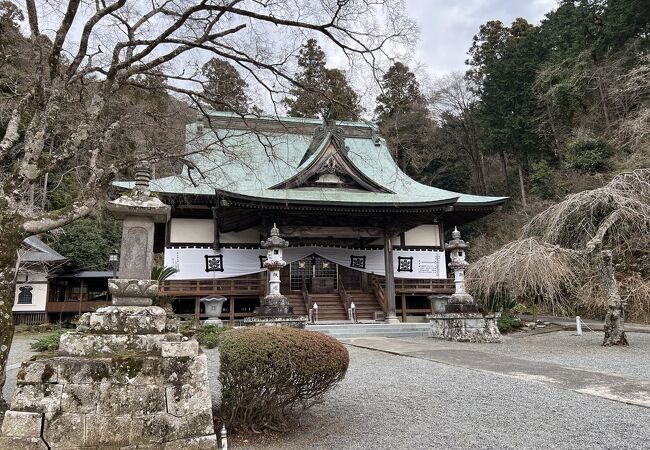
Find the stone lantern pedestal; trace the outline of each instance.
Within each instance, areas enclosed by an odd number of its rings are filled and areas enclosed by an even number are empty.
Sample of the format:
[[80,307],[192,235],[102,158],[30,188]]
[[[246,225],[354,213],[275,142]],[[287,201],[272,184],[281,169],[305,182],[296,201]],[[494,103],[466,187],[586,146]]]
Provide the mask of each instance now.
[[444,308],[444,312],[438,312],[427,316],[431,326],[430,331],[430,337],[452,341],[465,342],[501,342],[501,336],[496,323],[497,314],[484,314],[480,312],[474,298],[465,290],[464,272],[469,265],[466,260],[466,250],[470,245],[460,238],[460,233],[456,228],[452,235],[452,240],[444,246],[450,253],[450,261],[449,266],[454,272],[455,293],[452,294]]
[[205,305],[205,311],[208,318],[204,321],[203,325],[214,325],[222,327],[223,323],[219,316],[220,316],[222,312],[223,305],[228,299],[224,297],[205,297],[200,300]]
[[17,377],[17,384],[9,410],[5,413],[0,440],[0,450],[19,449],[130,449],[141,448],[161,450],[173,449],[198,450],[217,447],[217,442],[213,423],[206,354],[199,354],[198,342],[183,337],[179,332],[179,321],[159,307],[151,306],[151,297],[158,293],[158,282],[149,279],[151,271],[154,221],[167,221],[170,208],[148,193],[148,172],[139,170],[135,190],[109,203],[109,210],[124,221],[120,273],[124,278],[110,280],[109,288],[113,296],[113,305],[82,315],[76,331],[65,333],[61,338],[58,354],[53,357],[23,363]]
[[261,301],[260,307],[255,310],[255,317],[245,318],[244,323],[251,325],[278,326],[286,326],[300,328],[304,328],[308,320],[306,316],[298,316],[293,313],[293,309],[289,304],[287,297],[281,294],[280,289],[280,270],[287,264],[283,259],[282,252],[284,248],[288,246],[288,242],[280,237],[278,228],[274,225],[271,231],[269,238],[261,242],[262,248],[267,248],[267,258],[263,265],[268,271],[268,293]]

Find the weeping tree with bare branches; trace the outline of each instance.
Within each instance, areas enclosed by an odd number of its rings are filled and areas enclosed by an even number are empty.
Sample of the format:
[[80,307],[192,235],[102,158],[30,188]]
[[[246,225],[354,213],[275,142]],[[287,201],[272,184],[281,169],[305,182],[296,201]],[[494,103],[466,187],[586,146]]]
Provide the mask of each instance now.
[[[415,33],[413,24],[402,16],[402,0],[284,0],[268,1],[246,0],[216,0],[128,2],[124,0],[51,2],[24,0],[28,35],[24,37],[33,67],[27,79],[1,85],[11,87],[2,91],[0,140],[0,333],[0,388],[4,383],[5,366],[13,335],[12,312],[14,279],[18,262],[18,249],[24,237],[52,230],[91,213],[99,207],[114,177],[140,160],[155,162],[164,158],[185,157],[186,145],[161,150],[153,138],[160,132],[156,122],[139,122],[149,114],[134,113],[123,105],[133,100],[128,91],[157,89],[187,100],[200,110],[211,100],[204,95],[205,80],[200,67],[211,58],[218,58],[234,66],[250,84],[255,84],[267,96],[272,107],[299,83],[290,62],[300,46],[309,37],[318,37],[332,43],[351,60],[361,59],[372,73],[391,50],[410,45]],[[30,192],[38,190],[47,174],[63,167],[73,174],[80,188],[68,206],[57,210],[47,210],[46,203],[30,201]]]
[[606,309],[604,345],[627,345],[624,327],[624,302],[615,274],[613,259],[624,259],[643,247],[650,229],[650,169],[639,169],[634,171],[620,174],[603,187],[569,195],[561,202],[552,206],[534,217],[524,226],[521,239],[508,244],[496,252],[481,259],[470,266],[468,273],[469,285],[479,294],[485,296],[507,293],[516,297],[538,299],[561,309],[569,302],[582,304],[594,308]]

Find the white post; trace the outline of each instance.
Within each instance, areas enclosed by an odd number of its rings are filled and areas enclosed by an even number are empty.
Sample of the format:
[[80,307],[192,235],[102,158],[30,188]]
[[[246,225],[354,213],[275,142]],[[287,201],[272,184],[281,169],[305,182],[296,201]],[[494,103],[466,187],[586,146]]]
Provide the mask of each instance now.
[[221,440],[221,447],[223,450],[227,450],[228,448],[227,431],[225,427],[225,424],[223,424],[220,434]]
[[356,307],[354,303],[355,302],[351,302],[350,309],[350,319],[354,322],[352,323],[356,323]]
[[314,323],[318,321],[318,307],[317,303],[313,303],[313,313],[314,311],[313,319]]
[[582,335],[582,331],[581,320],[580,316],[576,316],[576,335],[580,336]]

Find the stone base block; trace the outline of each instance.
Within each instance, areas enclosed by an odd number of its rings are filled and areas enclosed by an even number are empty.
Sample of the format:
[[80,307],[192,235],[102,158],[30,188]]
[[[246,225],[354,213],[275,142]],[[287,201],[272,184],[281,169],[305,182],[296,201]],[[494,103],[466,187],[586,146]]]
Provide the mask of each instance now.
[[168,318],[161,308],[118,307],[112,306],[84,316],[85,322],[80,331],[63,334],[58,357],[24,362],[17,376],[17,385],[9,410],[5,414],[0,441],[0,449],[153,449],[157,450],[174,449],[184,450],[216,448],[206,355],[200,353],[196,340],[185,340],[177,331],[178,321]]
[[250,317],[243,319],[246,326],[282,326],[296,328],[305,328],[308,321],[307,316],[295,316],[264,316]]
[[476,313],[447,313],[443,314],[435,314],[427,316],[430,323],[430,337],[440,339],[444,339],[449,341],[466,342],[497,343],[501,342],[501,335],[497,327],[496,320],[498,316],[494,315],[484,315]]
[[130,334],[158,334],[177,331],[174,327],[172,323],[168,323],[168,319],[165,311],[163,308],[152,306],[148,307],[136,306],[107,306],[99,309],[92,313],[86,313],[82,315],[80,322],[81,327],[77,330],[97,334],[108,333],[113,334],[117,333]]

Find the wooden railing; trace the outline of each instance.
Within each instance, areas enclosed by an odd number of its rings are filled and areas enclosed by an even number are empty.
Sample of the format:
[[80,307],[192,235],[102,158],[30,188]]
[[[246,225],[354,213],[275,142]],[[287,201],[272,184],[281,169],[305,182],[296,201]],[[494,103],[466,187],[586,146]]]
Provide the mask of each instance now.
[[346,291],[343,283],[340,276],[337,281],[337,286],[338,292],[344,306],[348,319],[352,320],[356,323],[356,320],[353,316],[354,312],[351,310],[352,298]]
[[404,293],[441,294],[452,294],[454,291],[454,279],[395,279],[395,292],[398,294]]
[[160,291],[162,295],[177,296],[227,295],[263,295],[265,288],[264,278],[257,274],[233,278],[219,279],[183,280],[167,280],[162,283]]
[[385,292],[378,279],[374,274],[370,274],[369,278],[370,286],[383,311],[386,312],[388,311],[388,308],[385,296]]
[[46,302],[46,311],[49,313],[74,313],[94,311],[98,308],[111,305],[111,301],[85,301],[81,302],[77,301],[65,301],[61,302]]

